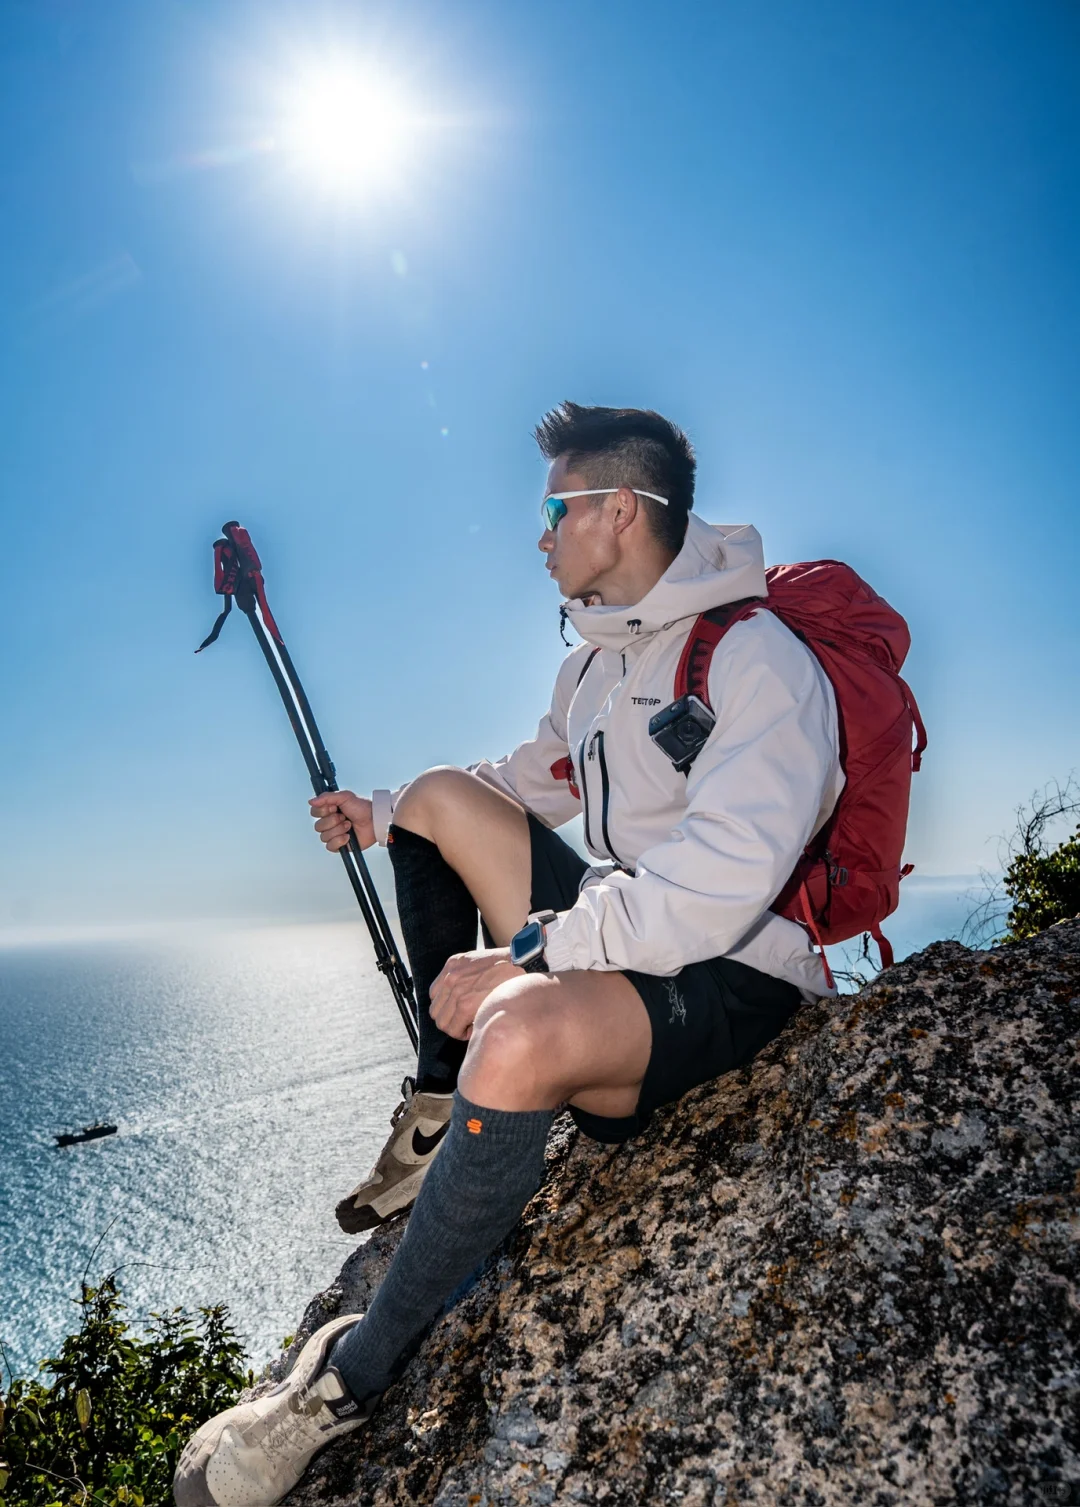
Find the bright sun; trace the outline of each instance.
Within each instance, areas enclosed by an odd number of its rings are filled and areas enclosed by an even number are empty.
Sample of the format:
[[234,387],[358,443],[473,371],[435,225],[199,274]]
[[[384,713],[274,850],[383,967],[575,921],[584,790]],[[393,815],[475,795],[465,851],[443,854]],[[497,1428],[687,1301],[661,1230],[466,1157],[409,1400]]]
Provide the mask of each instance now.
[[391,87],[355,66],[336,64],[312,69],[297,85],[289,102],[282,135],[283,145],[299,170],[316,181],[326,192],[349,197],[391,180],[400,169],[416,123],[402,98]]

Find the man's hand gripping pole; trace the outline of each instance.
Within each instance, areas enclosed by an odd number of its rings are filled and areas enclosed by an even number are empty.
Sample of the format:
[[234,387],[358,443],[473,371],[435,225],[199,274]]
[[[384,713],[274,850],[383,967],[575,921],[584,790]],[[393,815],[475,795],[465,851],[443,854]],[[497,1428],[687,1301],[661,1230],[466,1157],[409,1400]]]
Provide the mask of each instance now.
[[[234,601],[248,619],[271,672],[303,755],[316,796],[339,789],[334,765],[324,745],[306,695],[266,599],[261,562],[247,531],[234,520],[223,525],[221,538],[215,542],[215,592],[224,597],[224,608],[197,653],[216,641]],[[340,852],[352,887],[373,941],[378,969],[386,976],[414,1049],[418,1041],[415,997],[411,978],[406,969],[355,834],[350,834],[349,842]]]

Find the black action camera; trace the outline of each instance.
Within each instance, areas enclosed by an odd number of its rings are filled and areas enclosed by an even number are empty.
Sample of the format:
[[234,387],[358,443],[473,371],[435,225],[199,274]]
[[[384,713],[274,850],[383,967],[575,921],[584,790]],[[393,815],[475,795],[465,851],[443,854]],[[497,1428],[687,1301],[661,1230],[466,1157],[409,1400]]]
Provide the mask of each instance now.
[[716,719],[711,710],[695,695],[689,694],[680,698],[650,718],[648,728],[649,736],[672,762],[677,770],[685,772],[703,747],[715,725]]

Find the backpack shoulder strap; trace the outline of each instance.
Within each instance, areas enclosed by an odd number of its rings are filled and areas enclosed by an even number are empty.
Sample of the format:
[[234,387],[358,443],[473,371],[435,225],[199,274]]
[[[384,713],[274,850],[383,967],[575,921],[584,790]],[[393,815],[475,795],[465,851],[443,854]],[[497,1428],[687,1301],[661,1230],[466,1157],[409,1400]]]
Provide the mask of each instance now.
[[676,671],[674,693],[676,701],[687,695],[694,695],[712,710],[708,689],[709,672],[716,647],[733,624],[748,617],[755,609],[768,606],[767,598],[753,597],[710,609],[696,619],[688,636]]
[[[567,754],[550,764],[550,773],[557,782],[566,781],[574,798],[580,800],[580,791],[575,779],[575,772],[572,758]],[[600,649],[595,645],[585,658],[576,682],[574,692],[575,697]]]
[[590,652],[586,657],[575,685],[575,691],[582,683],[596,655],[600,652],[599,647],[593,647]]

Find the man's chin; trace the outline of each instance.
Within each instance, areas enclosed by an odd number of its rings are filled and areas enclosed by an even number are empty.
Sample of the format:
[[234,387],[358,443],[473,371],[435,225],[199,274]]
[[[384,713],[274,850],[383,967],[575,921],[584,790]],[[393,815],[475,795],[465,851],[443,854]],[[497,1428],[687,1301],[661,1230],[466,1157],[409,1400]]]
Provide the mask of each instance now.
[[565,582],[557,568],[553,570],[549,568],[548,573],[564,600],[568,602],[581,599],[585,605],[592,605],[600,602],[599,594],[587,582],[578,584],[572,581]]

